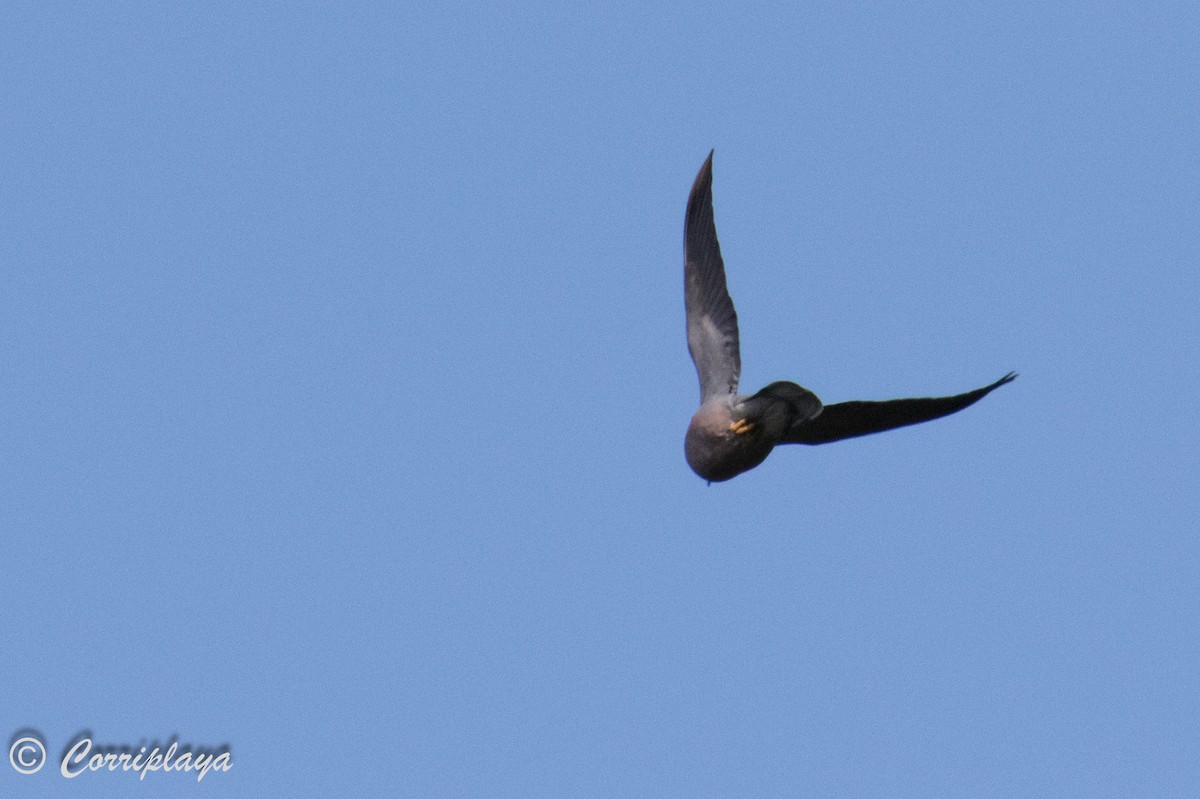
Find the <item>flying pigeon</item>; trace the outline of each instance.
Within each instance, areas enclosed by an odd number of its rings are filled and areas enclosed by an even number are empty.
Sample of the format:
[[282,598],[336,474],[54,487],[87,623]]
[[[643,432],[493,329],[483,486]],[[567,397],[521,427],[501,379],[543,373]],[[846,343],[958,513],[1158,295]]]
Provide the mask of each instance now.
[[761,464],[777,444],[822,444],[924,422],[960,411],[1017,377],[1011,372],[990,385],[953,396],[872,401],[851,401],[824,406],[814,393],[793,382],[775,381],[753,395],[738,394],[740,358],[737,316],[728,292],[712,209],[712,155],[711,151],[695,179],[688,202],[685,225],[685,293],[688,346],[699,377],[701,405],[690,421],[685,441],[686,460],[695,473],[711,483],[728,480]]

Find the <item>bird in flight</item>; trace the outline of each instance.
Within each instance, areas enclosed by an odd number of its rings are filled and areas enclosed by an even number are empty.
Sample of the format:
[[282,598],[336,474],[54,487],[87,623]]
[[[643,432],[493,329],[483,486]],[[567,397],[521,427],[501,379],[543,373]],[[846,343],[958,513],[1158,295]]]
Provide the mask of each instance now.
[[814,393],[790,381],[773,382],[753,395],[738,394],[740,355],[737,316],[728,292],[712,208],[712,152],[695,179],[688,202],[685,223],[685,293],[688,346],[699,376],[701,405],[690,421],[685,441],[686,460],[694,472],[709,482],[725,481],[760,464],[777,444],[822,444],[928,421],[960,411],[1017,377],[1011,372],[990,385],[953,396],[872,401],[851,401],[824,406]]

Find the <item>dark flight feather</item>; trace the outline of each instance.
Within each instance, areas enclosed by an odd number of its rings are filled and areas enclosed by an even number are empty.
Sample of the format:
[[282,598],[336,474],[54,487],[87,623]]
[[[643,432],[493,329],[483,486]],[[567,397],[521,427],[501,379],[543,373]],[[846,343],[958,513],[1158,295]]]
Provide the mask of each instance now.
[[786,432],[780,442],[815,445],[867,435],[931,420],[952,414],[973,404],[995,389],[1015,379],[1017,373],[1010,373],[991,385],[958,395],[933,398],[898,399],[887,401],[851,401],[825,406],[821,414],[814,418],[795,425]]

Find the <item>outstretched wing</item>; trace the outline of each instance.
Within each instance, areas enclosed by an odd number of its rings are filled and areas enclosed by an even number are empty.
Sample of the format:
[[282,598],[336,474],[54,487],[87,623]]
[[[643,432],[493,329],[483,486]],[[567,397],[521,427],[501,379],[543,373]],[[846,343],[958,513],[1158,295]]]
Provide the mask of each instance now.
[[780,443],[823,444],[843,439],[861,436],[936,419],[959,411],[978,401],[995,389],[1015,379],[1017,373],[1010,373],[991,385],[958,395],[934,398],[901,399],[886,401],[856,401],[827,405],[819,415],[789,429]]
[[736,312],[727,290],[724,267],[717,238],[712,206],[711,180],[712,156],[711,151],[696,178],[689,197],[685,223],[685,293],[688,345],[699,376],[701,403],[716,394],[735,393],[740,374],[740,355]]

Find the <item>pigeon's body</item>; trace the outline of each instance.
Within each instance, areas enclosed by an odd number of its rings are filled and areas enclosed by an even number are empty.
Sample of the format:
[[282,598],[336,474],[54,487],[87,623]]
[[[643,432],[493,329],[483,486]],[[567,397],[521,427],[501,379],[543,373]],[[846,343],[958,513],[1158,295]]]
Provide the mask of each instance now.
[[991,391],[1015,378],[1012,373],[985,387],[955,396],[870,402],[846,402],[824,407],[814,393],[792,382],[775,382],[753,395],[737,395],[740,372],[740,352],[736,312],[726,286],[724,267],[716,234],[712,208],[711,153],[695,180],[689,199],[685,225],[685,295],[689,348],[700,380],[701,406],[691,420],[685,442],[685,452],[690,468],[709,482],[725,481],[760,464],[778,443],[821,444],[927,421],[956,412],[976,402]]
[[760,464],[777,444],[783,440],[791,429],[821,413],[822,405],[814,394],[793,383],[780,382],[772,384],[756,395],[717,394],[707,399],[692,418],[685,441],[685,451],[689,465],[699,475],[709,481],[723,481]]

